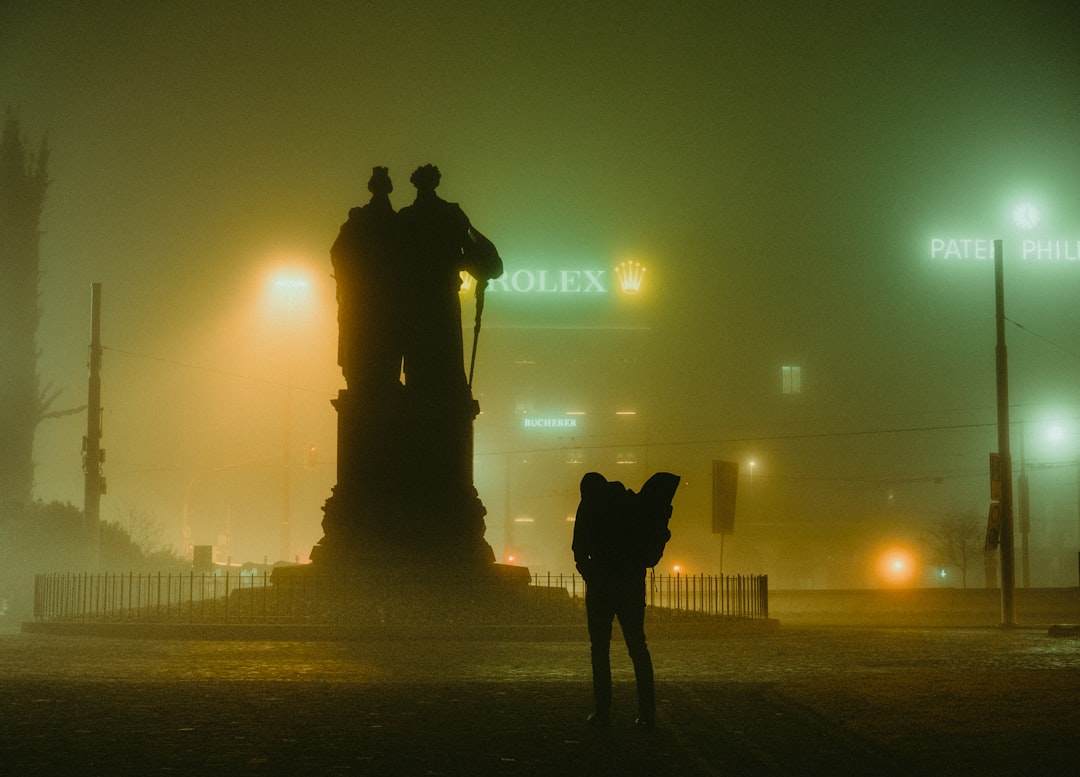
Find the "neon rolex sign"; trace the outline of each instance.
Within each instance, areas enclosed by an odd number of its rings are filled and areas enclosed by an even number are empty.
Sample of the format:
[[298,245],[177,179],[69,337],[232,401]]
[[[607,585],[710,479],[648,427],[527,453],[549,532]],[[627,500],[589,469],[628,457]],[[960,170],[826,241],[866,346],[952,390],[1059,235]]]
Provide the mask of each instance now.
[[[541,269],[525,268],[509,270],[500,277],[489,281],[487,288],[488,293],[530,295],[576,295],[596,297],[609,295],[614,291],[629,295],[641,292],[646,267],[637,261],[623,261],[614,270],[579,268],[555,269]],[[471,290],[471,278],[463,273],[462,291]]]
[[504,273],[502,277],[490,280],[487,291],[511,293],[605,294],[609,292],[608,272],[604,270],[577,269],[547,270],[518,269]]

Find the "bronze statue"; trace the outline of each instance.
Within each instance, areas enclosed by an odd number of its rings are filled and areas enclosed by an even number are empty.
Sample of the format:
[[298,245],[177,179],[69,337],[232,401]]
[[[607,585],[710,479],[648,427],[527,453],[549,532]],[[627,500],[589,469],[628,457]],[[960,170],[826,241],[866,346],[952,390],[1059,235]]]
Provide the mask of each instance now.
[[408,297],[404,363],[405,383],[410,390],[426,395],[460,395],[469,392],[465,375],[460,303],[461,271],[466,271],[477,280],[479,290],[489,279],[502,275],[502,261],[492,244],[475,230],[459,205],[442,200],[435,191],[441,180],[439,169],[431,164],[419,167],[409,178],[418,191],[414,203],[400,210],[397,216],[403,248],[403,270],[409,291]]
[[461,270],[477,278],[477,333],[485,283],[503,272],[502,262],[492,242],[475,230],[460,207],[434,194],[441,178],[437,167],[425,164],[410,178],[418,191],[415,202],[395,213],[388,197],[393,188],[386,168],[375,167],[370,182],[371,200],[366,206],[352,209],[331,251],[338,293],[339,359],[348,386],[334,402],[338,417],[337,485],[324,507],[323,538],[313,551],[312,559],[329,568],[346,569],[356,566],[400,571],[407,566],[480,570],[494,563],[494,554],[484,538],[484,508],[473,482],[473,423],[480,410],[465,374],[460,301]]
[[374,167],[367,187],[372,194],[368,205],[351,209],[348,217],[331,249],[331,255],[337,287],[339,337],[338,360],[349,388],[365,396],[372,396],[400,386],[404,331],[403,312],[404,285],[400,275],[400,241],[397,234],[395,214],[389,199],[393,186],[386,167]]

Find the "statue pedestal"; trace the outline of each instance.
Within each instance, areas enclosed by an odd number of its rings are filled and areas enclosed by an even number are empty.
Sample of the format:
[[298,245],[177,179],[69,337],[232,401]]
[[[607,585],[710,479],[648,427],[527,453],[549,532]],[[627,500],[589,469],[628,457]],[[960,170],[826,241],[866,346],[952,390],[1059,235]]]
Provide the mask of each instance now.
[[344,389],[333,403],[338,413],[338,481],[324,507],[323,538],[310,554],[317,568],[331,572],[400,573],[415,568],[418,574],[430,575],[443,569],[461,575],[490,571],[495,556],[484,538],[486,512],[473,484],[473,424],[480,407],[470,395],[426,397],[400,387],[381,396],[362,397]]

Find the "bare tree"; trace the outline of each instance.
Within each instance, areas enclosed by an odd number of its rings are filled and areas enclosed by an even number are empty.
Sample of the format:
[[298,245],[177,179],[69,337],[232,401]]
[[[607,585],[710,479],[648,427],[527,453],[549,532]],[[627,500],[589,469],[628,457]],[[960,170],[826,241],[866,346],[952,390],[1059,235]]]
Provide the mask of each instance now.
[[47,169],[48,153],[44,140],[37,154],[27,153],[17,120],[9,112],[0,141],[0,278],[0,405],[0,500],[29,505],[32,499],[34,473],[33,444],[37,425],[46,415],[55,395],[41,388],[38,378],[36,336],[40,317],[38,284],[40,275],[39,223],[48,183]]
[[929,530],[928,544],[931,556],[936,563],[944,567],[954,567],[960,570],[962,587],[967,588],[967,574],[971,566],[983,560],[984,531],[979,517],[973,514],[950,514],[937,517],[931,524]]
[[166,549],[163,530],[155,515],[150,511],[129,503],[123,503],[115,510],[116,520],[111,522],[126,534],[130,540],[144,556],[150,556]]

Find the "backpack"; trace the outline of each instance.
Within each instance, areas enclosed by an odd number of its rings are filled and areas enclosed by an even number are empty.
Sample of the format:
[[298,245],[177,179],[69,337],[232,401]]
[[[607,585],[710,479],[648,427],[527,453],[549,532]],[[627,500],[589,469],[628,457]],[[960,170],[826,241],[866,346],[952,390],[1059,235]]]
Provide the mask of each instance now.
[[671,536],[668,525],[672,512],[671,502],[681,480],[680,476],[664,472],[659,472],[650,477],[634,497],[634,514],[636,529],[636,541],[638,556],[645,567],[655,567],[662,557],[667,543]]

